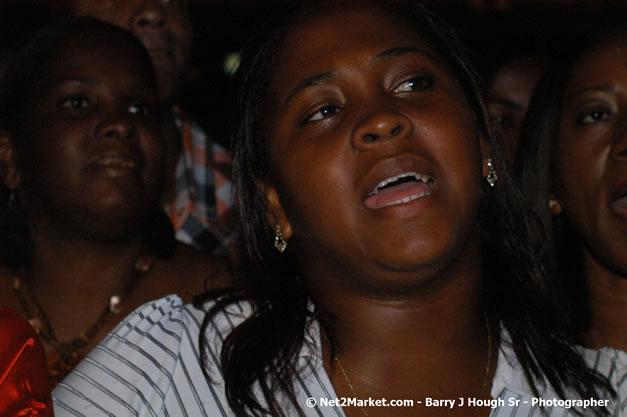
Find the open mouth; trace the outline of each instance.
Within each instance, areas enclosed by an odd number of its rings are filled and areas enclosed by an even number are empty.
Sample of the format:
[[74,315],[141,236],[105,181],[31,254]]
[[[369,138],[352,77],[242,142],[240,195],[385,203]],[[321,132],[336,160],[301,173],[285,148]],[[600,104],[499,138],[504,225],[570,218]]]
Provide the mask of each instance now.
[[620,213],[627,213],[627,185],[617,191],[612,199],[610,206],[613,211]]
[[407,172],[384,179],[378,183],[365,199],[364,203],[368,208],[375,209],[396,205],[405,204],[420,198],[431,194],[434,184],[434,180],[431,176],[414,172]]
[[120,156],[106,156],[97,160],[97,164],[104,167],[111,168],[134,169],[137,165],[135,161],[129,158],[124,157]]

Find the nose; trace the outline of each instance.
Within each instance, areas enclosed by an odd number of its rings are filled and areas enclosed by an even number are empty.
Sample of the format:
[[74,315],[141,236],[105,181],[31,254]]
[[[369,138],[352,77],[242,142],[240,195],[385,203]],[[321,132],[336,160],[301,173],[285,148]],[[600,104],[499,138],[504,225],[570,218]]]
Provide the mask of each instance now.
[[139,139],[139,134],[136,127],[127,115],[121,115],[119,116],[114,116],[107,118],[97,125],[96,130],[96,137],[99,139],[110,139],[123,140],[131,142],[137,142]]
[[399,139],[407,137],[411,133],[412,127],[410,120],[403,114],[391,109],[383,109],[374,112],[362,120],[354,131],[352,140],[354,148],[366,150],[370,148],[379,146],[393,139]]
[[132,22],[132,30],[141,32],[148,29],[161,29],[165,27],[167,23],[167,13],[163,0],[151,0],[142,4],[133,17]]

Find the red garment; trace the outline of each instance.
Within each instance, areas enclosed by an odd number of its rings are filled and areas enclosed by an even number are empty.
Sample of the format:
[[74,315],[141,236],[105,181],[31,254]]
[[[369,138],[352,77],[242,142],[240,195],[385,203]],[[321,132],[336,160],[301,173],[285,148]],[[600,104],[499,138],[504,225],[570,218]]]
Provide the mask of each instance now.
[[26,320],[15,312],[0,306],[0,416],[5,417],[53,416],[53,411],[44,350],[43,346],[36,332]]

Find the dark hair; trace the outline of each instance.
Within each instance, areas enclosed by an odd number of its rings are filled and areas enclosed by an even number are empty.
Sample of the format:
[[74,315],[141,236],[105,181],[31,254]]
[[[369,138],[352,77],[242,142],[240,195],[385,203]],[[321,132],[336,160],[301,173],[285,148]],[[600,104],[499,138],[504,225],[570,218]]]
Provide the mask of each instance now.
[[574,39],[554,57],[547,71],[538,83],[529,106],[520,134],[520,148],[515,165],[515,169],[521,188],[533,211],[542,223],[545,234],[543,249],[543,261],[546,269],[556,274],[561,280],[570,301],[571,319],[577,334],[577,342],[582,343],[583,332],[589,324],[589,314],[584,273],[582,245],[581,239],[574,227],[565,215],[553,216],[548,203],[552,192],[551,178],[555,175],[553,145],[559,134],[559,123],[572,69],[582,55],[603,41],[617,34],[627,34],[627,25],[622,21],[606,21],[604,25],[582,35],[578,39]]
[[[19,152],[28,140],[17,134],[23,123],[29,123],[23,116],[29,95],[35,94],[36,83],[49,69],[46,64],[51,57],[58,53],[58,49],[69,41],[87,33],[113,33],[122,38],[126,38],[136,46],[138,55],[156,86],[156,81],[150,56],[138,39],[129,32],[122,28],[91,17],[71,17],[54,21],[23,38],[16,44],[13,53],[8,56],[8,62],[0,71],[0,128],[10,133],[12,144]],[[25,216],[17,200],[16,205],[7,216],[3,216],[0,222],[0,230],[7,231],[0,238],[0,262],[9,265],[21,264],[28,261],[32,247],[29,242],[32,238]],[[146,250],[159,258],[168,258],[173,255],[176,245],[173,226],[165,213],[156,204],[142,219],[141,231]],[[3,183],[0,187],[0,198],[8,198],[6,187]],[[7,221],[14,223],[18,226],[2,224]],[[3,200],[0,204],[6,204]]]
[[[302,415],[302,411],[296,401],[292,382],[297,371],[294,366],[295,356],[304,343],[307,322],[314,317],[307,304],[312,302],[298,276],[298,266],[288,250],[281,255],[272,247],[273,231],[266,221],[266,199],[258,183],[272,183],[272,171],[266,149],[264,108],[273,71],[291,29],[316,11],[326,9],[319,3],[295,15],[269,32],[253,50],[243,57],[239,109],[239,124],[233,137],[234,154],[233,177],[240,220],[239,231],[241,277],[231,289],[206,294],[196,300],[197,307],[209,300],[215,301],[205,317],[200,335],[201,355],[209,380],[206,331],[214,317],[232,303],[247,301],[253,306],[253,313],[224,339],[220,361],[228,403],[236,415],[279,415],[281,408],[274,393],[281,390]],[[571,387],[583,397],[594,394],[603,381],[588,369],[579,353],[570,345],[566,319],[561,309],[563,301],[538,261],[541,234],[527,212],[520,193],[507,172],[502,152],[490,125],[483,97],[483,87],[461,43],[449,27],[421,5],[399,1],[383,3],[372,1],[363,3],[408,23],[437,50],[455,75],[478,121],[479,130],[490,148],[499,179],[495,190],[484,184],[479,220],[482,242],[483,272],[483,309],[493,323],[500,322],[509,334],[518,359],[534,392],[538,393],[534,383],[546,378],[560,396],[564,396],[566,387]],[[260,403],[255,397],[253,386],[258,383],[265,399]]]

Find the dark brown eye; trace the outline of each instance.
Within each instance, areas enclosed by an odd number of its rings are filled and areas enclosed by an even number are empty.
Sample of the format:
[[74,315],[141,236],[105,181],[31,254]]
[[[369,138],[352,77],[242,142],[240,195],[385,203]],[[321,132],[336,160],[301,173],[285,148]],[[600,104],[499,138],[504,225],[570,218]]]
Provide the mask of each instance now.
[[80,109],[89,107],[91,101],[87,97],[83,96],[70,96],[72,97],[67,97],[61,100],[59,106],[64,109]]
[[608,119],[610,115],[609,109],[605,109],[599,108],[601,109],[594,109],[583,113],[578,117],[577,122],[584,125],[595,124],[603,121]]
[[404,92],[421,91],[432,87],[434,82],[433,77],[429,76],[416,76],[402,82],[394,88],[394,92]]
[[133,103],[135,104],[131,104],[128,108],[128,112],[131,114],[135,114],[146,115],[152,114],[152,109],[150,108],[152,107],[147,104],[139,103]]
[[322,120],[327,118],[335,114],[339,111],[340,107],[333,105],[325,105],[309,115],[304,121],[305,123]]

